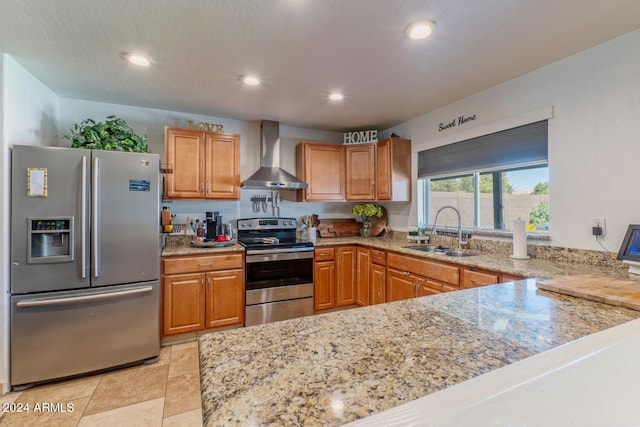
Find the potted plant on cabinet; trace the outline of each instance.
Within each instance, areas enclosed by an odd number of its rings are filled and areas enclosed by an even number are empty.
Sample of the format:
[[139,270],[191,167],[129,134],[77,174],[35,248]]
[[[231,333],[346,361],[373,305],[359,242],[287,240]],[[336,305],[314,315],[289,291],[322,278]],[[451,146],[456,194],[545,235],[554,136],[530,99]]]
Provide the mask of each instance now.
[[355,216],[359,216],[362,218],[363,226],[361,232],[362,237],[371,237],[371,221],[374,216],[380,218],[383,214],[383,208],[379,205],[368,203],[370,204],[356,204],[353,208],[351,213]]
[[106,122],[97,122],[92,119],[85,119],[80,124],[76,124],[70,128],[71,132],[64,135],[64,139],[69,139],[72,143],[71,148],[80,148],[144,153],[148,153],[149,149],[147,145],[147,135],[140,136],[134,133],[133,129],[122,119],[112,115],[107,117]]

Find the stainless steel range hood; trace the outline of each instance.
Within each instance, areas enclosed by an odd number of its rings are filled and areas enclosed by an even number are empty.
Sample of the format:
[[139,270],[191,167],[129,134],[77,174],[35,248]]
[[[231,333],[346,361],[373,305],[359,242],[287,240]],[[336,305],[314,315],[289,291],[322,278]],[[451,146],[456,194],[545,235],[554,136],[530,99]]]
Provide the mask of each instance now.
[[261,122],[261,168],[247,179],[241,183],[241,187],[249,189],[283,189],[294,190],[308,188],[308,184],[302,181],[295,176],[284,170],[279,167],[280,159],[280,155],[279,122],[265,120]]

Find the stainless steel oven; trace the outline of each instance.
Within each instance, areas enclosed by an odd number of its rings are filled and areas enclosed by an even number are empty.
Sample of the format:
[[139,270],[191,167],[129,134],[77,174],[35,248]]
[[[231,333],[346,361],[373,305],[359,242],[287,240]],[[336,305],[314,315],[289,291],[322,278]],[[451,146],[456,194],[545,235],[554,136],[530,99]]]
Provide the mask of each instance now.
[[245,325],[248,326],[305,316],[313,314],[313,243],[296,239],[296,220],[291,218],[260,218],[238,220],[238,240],[245,248],[246,253],[245,276]]

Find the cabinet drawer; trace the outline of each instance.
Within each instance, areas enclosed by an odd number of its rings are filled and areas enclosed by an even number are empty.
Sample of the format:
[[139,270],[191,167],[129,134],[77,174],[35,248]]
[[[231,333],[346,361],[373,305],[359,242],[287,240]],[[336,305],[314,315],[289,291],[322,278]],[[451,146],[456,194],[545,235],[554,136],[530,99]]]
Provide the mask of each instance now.
[[419,278],[418,283],[421,287],[430,289],[438,293],[449,292],[458,290],[460,289],[456,286],[427,279],[423,279]]
[[426,271],[425,276],[448,284],[453,285],[457,288],[460,283],[460,272],[458,267],[453,266],[434,262],[426,261],[425,264]]
[[335,248],[331,247],[327,247],[329,248],[316,248],[315,251],[315,261],[321,261],[334,260],[335,258]]
[[162,263],[163,265],[163,274],[175,274],[210,271],[234,269],[243,268],[243,253],[230,253],[228,254],[206,255],[200,256],[178,257],[164,258]]
[[384,251],[374,250],[376,249],[371,249],[370,252],[371,262],[375,264],[384,265],[382,266],[386,265],[386,255]]
[[392,253],[387,254],[387,265],[399,270],[406,271],[418,275],[456,286],[458,286],[460,282],[459,268],[455,266],[425,260]]
[[478,271],[471,269],[466,268],[463,272],[462,284],[462,288],[471,288],[495,284],[499,283],[499,273],[486,272]]

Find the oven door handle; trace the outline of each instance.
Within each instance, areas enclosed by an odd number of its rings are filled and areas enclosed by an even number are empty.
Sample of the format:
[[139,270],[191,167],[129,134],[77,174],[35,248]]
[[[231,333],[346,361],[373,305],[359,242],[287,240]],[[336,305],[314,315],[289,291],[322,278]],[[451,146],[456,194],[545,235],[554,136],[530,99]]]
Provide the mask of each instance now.
[[254,263],[285,260],[308,259],[313,259],[313,248],[310,250],[304,250],[291,252],[290,250],[274,250],[260,251],[257,253],[253,253],[247,252],[245,260],[247,264]]

